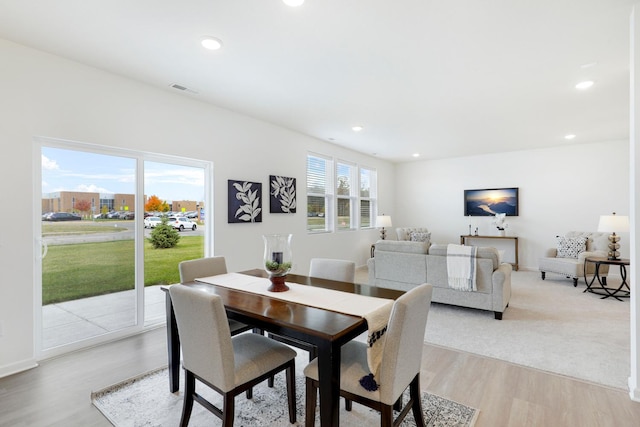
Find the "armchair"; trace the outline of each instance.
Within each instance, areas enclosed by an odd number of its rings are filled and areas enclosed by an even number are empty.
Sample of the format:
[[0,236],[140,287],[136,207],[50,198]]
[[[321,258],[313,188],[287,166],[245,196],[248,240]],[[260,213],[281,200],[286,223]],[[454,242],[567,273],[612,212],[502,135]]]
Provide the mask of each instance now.
[[428,228],[418,227],[398,227],[396,229],[397,241],[411,241],[411,233],[426,233],[419,236],[425,238],[425,234],[429,234],[426,237],[430,238],[430,234]]
[[[546,273],[553,273],[560,274],[572,279],[574,287],[578,285],[578,279],[585,276],[585,259],[588,257],[607,257],[608,245],[608,233],[596,232],[584,232],[572,231],[563,236],[557,236],[557,244],[555,248],[551,248],[547,250],[543,257],[539,258],[539,268],[542,280],[546,279]],[[608,265],[602,265],[599,272],[605,284],[608,271]],[[587,264],[587,274],[594,274],[595,270],[595,264]]]

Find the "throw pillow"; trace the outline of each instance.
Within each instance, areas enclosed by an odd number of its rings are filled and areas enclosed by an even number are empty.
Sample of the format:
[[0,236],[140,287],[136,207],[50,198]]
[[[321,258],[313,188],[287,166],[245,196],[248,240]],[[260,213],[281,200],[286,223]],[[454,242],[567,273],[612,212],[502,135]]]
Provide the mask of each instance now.
[[557,257],[564,258],[578,258],[579,254],[586,250],[586,241],[587,239],[583,237],[571,238],[561,236],[557,236]]
[[409,236],[409,241],[422,242],[427,242],[427,244],[430,240],[430,232],[411,232]]

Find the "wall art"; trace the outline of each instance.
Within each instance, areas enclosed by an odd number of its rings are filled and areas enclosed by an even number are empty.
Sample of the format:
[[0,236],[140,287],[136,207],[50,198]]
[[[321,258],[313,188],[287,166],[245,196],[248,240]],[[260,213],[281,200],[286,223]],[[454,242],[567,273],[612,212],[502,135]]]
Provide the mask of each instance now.
[[284,177],[285,176],[270,175],[270,213],[296,213],[296,178]]
[[251,223],[262,222],[262,183],[244,181],[228,180],[228,223]]

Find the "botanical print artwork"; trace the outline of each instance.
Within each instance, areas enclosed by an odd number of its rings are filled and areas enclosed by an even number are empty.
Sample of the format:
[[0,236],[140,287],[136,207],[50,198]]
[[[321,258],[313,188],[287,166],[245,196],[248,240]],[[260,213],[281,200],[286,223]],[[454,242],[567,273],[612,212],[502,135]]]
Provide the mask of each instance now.
[[228,223],[245,223],[262,222],[262,209],[261,205],[262,193],[262,183],[242,181],[228,180]]
[[294,178],[280,176],[270,175],[270,213],[296,213],[296,179]]

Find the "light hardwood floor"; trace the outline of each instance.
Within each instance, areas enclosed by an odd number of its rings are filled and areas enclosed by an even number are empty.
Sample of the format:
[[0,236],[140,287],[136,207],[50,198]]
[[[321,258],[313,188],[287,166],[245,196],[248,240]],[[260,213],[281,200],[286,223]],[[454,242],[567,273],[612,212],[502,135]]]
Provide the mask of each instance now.
[[[472,354],[425,344],[422,373],[422,389],[481,410],[476,427],[525,426],[599,426],[631,427],[640,425],[640,403],[631,401],[627,392],[600,386]],[[111,426],[90,401],[90,392],[166,364],[166,335],[163,327],[143,334],[45,361],[38,368],[0,379],[0,426]]]

